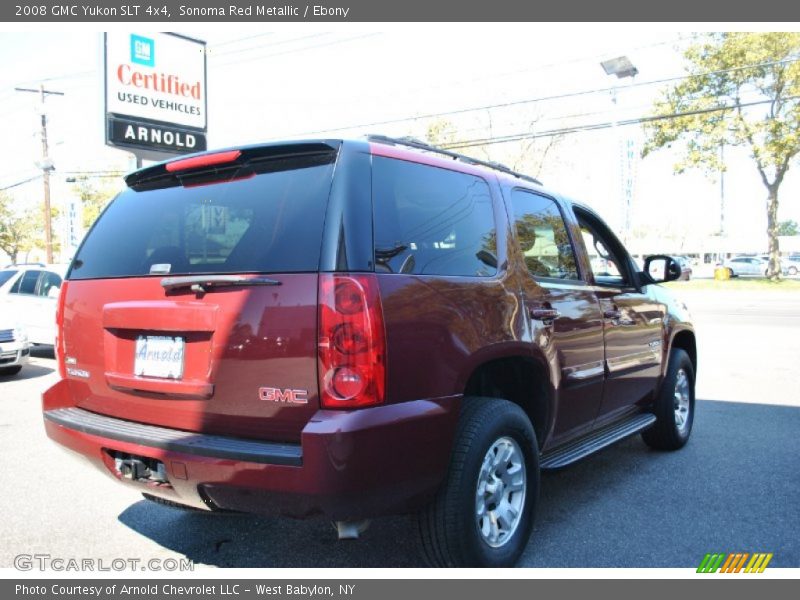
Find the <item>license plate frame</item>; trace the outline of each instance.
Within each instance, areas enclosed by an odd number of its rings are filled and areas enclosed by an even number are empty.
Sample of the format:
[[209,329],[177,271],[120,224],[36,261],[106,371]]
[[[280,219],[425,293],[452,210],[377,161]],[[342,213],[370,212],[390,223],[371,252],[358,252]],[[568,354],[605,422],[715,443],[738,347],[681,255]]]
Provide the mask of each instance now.
[[152,335],[139,335],[136,339],[133,369],[134,375],[142,377],[176,380],[181,380],[184,376],[186,339],[182,336]]

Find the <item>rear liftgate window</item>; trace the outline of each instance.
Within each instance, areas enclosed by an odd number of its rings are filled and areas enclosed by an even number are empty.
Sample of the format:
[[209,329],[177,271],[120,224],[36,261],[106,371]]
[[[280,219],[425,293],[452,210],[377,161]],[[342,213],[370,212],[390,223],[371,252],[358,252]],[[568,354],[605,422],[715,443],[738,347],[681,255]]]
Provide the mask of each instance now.
[[497,270],[497,245],[491,198],[488,185],[483,179],[467,174],[384,157],[373,157],[373,192],[375,231],[376,272],[389,273],[424,274],[459,276],[493,276]]
[[115,199],[89,234],[74,262],[69,279],[88,279],[173,274],[276,272],[312,272],[318,270],[324,217],[332,180],[335,152],[255,161],[207,176],[172,175],[145,190],[127,189]]

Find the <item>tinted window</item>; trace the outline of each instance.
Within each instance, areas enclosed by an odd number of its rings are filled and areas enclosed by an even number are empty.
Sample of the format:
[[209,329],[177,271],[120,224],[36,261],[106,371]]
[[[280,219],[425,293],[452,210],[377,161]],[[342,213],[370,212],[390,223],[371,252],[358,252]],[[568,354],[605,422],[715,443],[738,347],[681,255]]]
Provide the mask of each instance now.
[[46,271],[43,272],[39,283],[38,294],[40,296],[48,297],[52,293],[57,292],[61,286],[62,280],[60,276],[52,272]]
[[41,271],[26,271],[23,275],[14,285],[9,293],[29,294],[33,295],[36,291],[36,285]]
[[17,272],[13,270],[7,270],[5,271],[0,271],[0,286],[1,286],[10,280]]
[[318,269],[324,217],[331,185],[335,153],[264,160],[231,172],[223,178],[196,184],[175,185],[146,191],[126,190],[113,201],[88,235],[74,262],[69,279],[80,279],[134,276],[165,273],[176,274],[254,272],[310,272]]
[[540,277],[575,280],[578,278],[575,256],[563,218],[555,202],[551,199],[521,190],[514,190],[511,197],[517,238],[527,267],[532,275]]
[[376,266],[378,272],[448,275],[455,276],[490,276],[496,273],[496,235],[489,187],[483,179],[463,173],[398,160],[375,157],[373,163],[373,188]]

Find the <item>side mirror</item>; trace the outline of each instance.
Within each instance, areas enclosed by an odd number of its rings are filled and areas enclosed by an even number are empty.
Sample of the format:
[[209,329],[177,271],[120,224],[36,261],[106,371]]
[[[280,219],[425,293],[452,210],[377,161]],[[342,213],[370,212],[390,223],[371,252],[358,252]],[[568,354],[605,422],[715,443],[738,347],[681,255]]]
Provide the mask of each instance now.
[[55,286],[51,286],[53,287],[50,287],[47,293],[47,297],[52,299],[56,299],[59,297],[60,291],[60,287]]
[[476,257],[482,262],[486,265],[496,269],[498,266],[498,260],[496,256],[492,253],[484,249],[482,249],[476,253]]
[[660,283],[677,280],[681,277],[682,270],[681,266],[675,258],[665,255],[654,255],[646,258],[644,262],[644,272],[651,281],[651,283]]

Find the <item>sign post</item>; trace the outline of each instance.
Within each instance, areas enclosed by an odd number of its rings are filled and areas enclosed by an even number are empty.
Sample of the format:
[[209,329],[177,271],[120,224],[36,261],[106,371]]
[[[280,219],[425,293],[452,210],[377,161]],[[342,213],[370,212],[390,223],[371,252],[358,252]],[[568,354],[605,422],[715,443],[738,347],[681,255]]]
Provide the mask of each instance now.
[[184,154],[207,150],[207,91],[205,42],[171,33],[128,33],[106,32],[105,37],[105,122],[106,144],[135,153],[139,165],[142,159],[161,160]]

